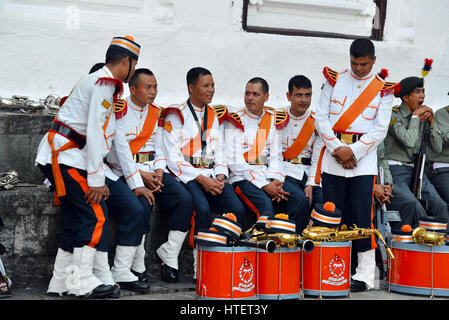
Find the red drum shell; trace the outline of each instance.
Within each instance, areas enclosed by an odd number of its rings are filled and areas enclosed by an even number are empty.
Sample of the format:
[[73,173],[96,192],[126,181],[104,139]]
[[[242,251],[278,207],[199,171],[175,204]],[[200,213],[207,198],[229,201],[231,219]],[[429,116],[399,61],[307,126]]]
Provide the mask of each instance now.
[[262,249],[257,249],[257,280],[256,293],[258,298],[262,300],[287,299],[296,299],[300,297],[301,253],[301,247],[289,248],[277,247],[274,253],[269,253]]
[[303,291],[305,295],[320,296],[347,296],[350,292],[351,251],[351,241],[345,242],[326,242],[316,243],[313,251],[309,253],[302,252],[302,275]]
[[256,283],[256,249],[247,247],[197,247],[198,252],[196,293],[200,299],[256,299],[255,291]]
[[411,243],[405,243],[392,240],[391,246],[395,259],[388,259],[388,278],[389,290],[407,294],[445,296],[449,296],[449,274],[446,269],[449,265],[449,246],[430,246]]

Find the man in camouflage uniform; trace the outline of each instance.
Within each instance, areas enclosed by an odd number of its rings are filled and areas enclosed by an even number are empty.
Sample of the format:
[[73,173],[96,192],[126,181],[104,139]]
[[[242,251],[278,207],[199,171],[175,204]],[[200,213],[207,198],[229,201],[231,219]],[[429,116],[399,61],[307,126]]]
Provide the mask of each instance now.
[[429,149],[427,155],[428,165],[428,177],[442,199],[449,205],[449,106],[446,107],[442,108],[435,112],[434,119],[441,133],[442,145],[442,150],[439,154]]
[[[401,90],[394,95],[400,97],[402,101],[401,105],[393,108],[390,125],[387,136],[384,141],[385,149],[385,157],[388,161],[389,167],[394,183],[399,187],[407,192],[409,197],[417,197],[412,192],[410,187],[414,170],[415,160],[418,153],[423,136],[424,122],[429,121],[429,130],[427,140],[429,149],[436,153],[440,153],[442,146],[441,134],[435,121],[433,111],[430,107],[423,105],[425,94],[423,82],[423,78],[413,77],[408,77],[401,81]],[[448,218],[448,207],[438,194],[424,173],[422,181],[421,194],[422,199],[428,201],[428,210],[427,214],[442,218]]]

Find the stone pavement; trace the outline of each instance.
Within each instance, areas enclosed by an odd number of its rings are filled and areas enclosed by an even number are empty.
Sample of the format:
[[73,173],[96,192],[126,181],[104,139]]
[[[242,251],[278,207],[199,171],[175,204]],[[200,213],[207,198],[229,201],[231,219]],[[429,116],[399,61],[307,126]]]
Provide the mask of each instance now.
[[[147,294],[140,294],[125,290],[121,290],[121,297],[118,299],[102,299],[105,300],[140,300],[200,300],[195,293],[195,284],[192,279],[181,279],[177,284],[172,284],[159,280],[151,280],[151,291]],[[318,297],[305,295],[296,300],[422,300],[426,301],[443,300],[449,301],[449,297],[433,297],[418,295],[410,295],[388,291],[388,285],[385,280],[378,280],[376,289],[371,291],[350,293],[350,296],[340,297]],[[12,287],[12,296],[1,299],[0,302],[6,300],[80,300],[79,298],[73,297],[53,297],[45,294],[46,288],[16,288]]]
[[[321,317],[332,317],[344,313],[360,318],[371,314],[379,320],[387,316],[391,318],[397,315],[401,319],[414,316],[416,311],[432,308],[432,314],[444,314],[447,310],[449,298],[399,294],[401,293],[388,292],[387,283],[383,280],[378,282],[378,289],[359,293],[352,293],[346,297],[322,297],[303,296],[299,299],[291,300],[208,300],[198,299],[195,293],[195,283],[191,279],[181,281],[176,284],[170,284],[160,281],[152,281],[152,288],[150,294],[138,294],[122,290],[120,299],[108,299],[88,300],[71,297],[50,297],[45,294],[46,288],[35,288],[13,289],[11,297],[0,299],[0,315],[2,310],[14,310],[14,316],[22,312],[28,317],[30,310],[46,310],[45,315],[46,319],[53,317],[58,320],[69,315],[75,319],[75,315],[88,319],[98,315],[104,319],[106,315],[112,319],[131,318],[134,314],[140,317],[160,317],[168,320],[175,319],[243,319],[247,320],[252,317],[258,319],[279,319],[283,316],[291,318],[292,315],[309,314],[308,310],[312,310]],[[66,310],[61,314],[58,310]]]

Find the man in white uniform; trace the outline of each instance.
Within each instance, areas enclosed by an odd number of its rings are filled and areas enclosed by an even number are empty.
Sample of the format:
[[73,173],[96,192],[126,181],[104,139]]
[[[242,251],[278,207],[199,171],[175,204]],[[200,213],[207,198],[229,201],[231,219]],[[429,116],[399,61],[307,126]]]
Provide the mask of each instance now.
[[[127,147],[134,159],[130,165],[129,174],[125,175],[115,150],[111,151],[108,156],[108,161],[113,171],[112,176],[117,181],[128,181],[135,176],[141,177],[144,184],[154,193],[156,201],[160,204],[164,213],[168,215],[169,229],[168,240],[156,251],[162,262],[162,277],[169,282],[176,282],[178,278],[178,256],[190,225],[190,221],[193,211],[191,196],[181,183],[168,173],[164,151],[162,145],[162,130],[163,120],[161,116],[162,109],[154,104],[157,93],[157,84],[156,77],[150,69],[137,69],[129,83],[131,95],[123,101],[127,107],[127,116],[118,121],[118,132],[125,136],[128,143]],[[125,251],[129,251],[126,261],[126,269],[143,280],[149,281],[145,274],[145,237],[151,230],[150,222],[152,207],[145,197],[137,197],[141,205],[145,209],[144,230],[143,237],[138,247],[120,248]],[[126,201],[126,198],[122,198],[126,192],[121,193],[110,207],[125,212],[129,212],[132,201]],[[119,259],[113,268],[113,274],[119,276],[120,272],[121,261]]]
[[[113,293],[117,289],[112,285],[106,285],[93,274],[93,265],[98,246],[107,242],[107,223],[108,213],[105,201],[110,194],[105,182],[106,167],[103,161],[110,149],[115,133],[115,121],[127,111],[116,109],[112,106],[124,90],[122,81],[127,82],[134,72],[140,50],[140,46],[130,36],[113,38],[106,54],[105,67],[81,79],[75,86],[65,101],[53,122],[48,133],[43,137],[37,152],[36,163],[53,185],[55,192],[55,201],[62,203],[62,218],[63,232],[54,267],[53,276],[49,284],[48,293],[62,294],[67,292],[76,296],[105,297]],[[67,270],[72,271],[67,277]]]
[[262,216],[272,217],[275,212],[272,202],[285,202],[288,198],[289,202],[294,195],[288,193],[283,188],[285,176],[282,172],[282,151],[280,137],[275,125],[276,113],[274,109],[264,106],[269,97],[269,86],[265,79],[257,77],[249,80],[246,85],[244,101],[246,107],[228,114],[225,130],[225,137],[230,174],[230,183],[232,183],[236,193],[245,204],[249,211],[253,212],[257,220]]
[[[394,84],[385,82],[386,70],[378,74],[372,71],[376,60],[374,45],[369,39],[357,39],[352,44],[350,50],[351,70],[338,73],[327,68],[323,70],[327,80],[324,84],[316,114],[315,126],[324,143],[321,171],[322,172],[323,200],[334,202],[337,208],[343,212],[342,223],[350,226],[354,224],[362,228],[373,228],[373,193],[377,171],[377,146],[386,136],[390,119],[393,100],[391,90]],[[373,237],[353,241],[353,247],[358,259],[358,265],[351,282],[351,290],[358,291],[374,289],[375,253],[376,243]]]
[[[164,109],[163,143],[169,171],[177,178],[190,193],[193,201],[194,215],[190,236],[190,245],[194,247],[194,236],[199,229],[208,229],[211,224],[211,212],[218,214],[233,213],[240,222],[244,212],[244,207],[234,192],[231,185],[227,183],[228,172],[222,122],[226,110],[220,109],[221,113],[209,106],[215,93],[214,82],[211,72],[203,67],[196,67],[189,70],[186,77],[189,94],[189,98],[186,102],[175,107],[169,107]],[[194,248],[194,269],[196,269],[196,249]]]
[[280,208],[276,211],[292,212],[295,215],[289,218],[296,221],[297,229],[297,233],[301,233],[307,225],[309,221],[311,211],[315,203],[323,203],[321,185],[315,183],[315,175],[320,152],[322,146],[322,142],[315,128],[315,112],[310,109],[312,97],[312,83],[308,78],[302,75],[297,75],[289,79],[287,97],[291,105],[283,111],[282,119],[279,119],[277,127],[280,132],[281,138],[283,157],[283,173],[288,184],[284,184],[283,189],[292,194],[298,194],[297,202],[289,201],[280,203],[285,203],[285,209]]

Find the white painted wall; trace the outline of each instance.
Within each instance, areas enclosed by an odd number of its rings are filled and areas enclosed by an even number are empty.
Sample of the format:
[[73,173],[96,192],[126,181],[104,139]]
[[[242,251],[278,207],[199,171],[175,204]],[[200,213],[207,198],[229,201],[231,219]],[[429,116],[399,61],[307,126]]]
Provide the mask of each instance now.
[[[337,70],[349,68],[349,48],[351,40],[317,38],[246,33],[241,29],[242,0],[94,0],[0,0],[0,97],[9,97],[16,94],[29,96],[34,99],[44,98],[51,93],[66,96],[79,78],[86,74],[94,63],[102,61],[112,36],[132,35],[142,46],[138,67],[148,67],[156,74],[159,84],[159,92],[156,102],[163,106],[184,101],[186,97],[185,73],[193,66],[202,66],[212,71],[216,84],[216,92],[213,104],[223,103],[237,107],[243,105],[243,92],[246,81],[252,77],[259,76],[266,78],[270,85],[270,99],[268,105],[275,107],[287,104],[285,95],[289,78],[296,74],[304,74],[312,80],[314,87],[314,104],[318,101],[319,92],[323,81],[322,70],[325,65]],[[377,54],[376,69],[388,68],[390,74],[389,81],[398,81],[407,76],[419,75],[426,56],[435,59],[433,70],[426,79],[427,103],[435,109],[449,105],[449,0],[420,1],[416,0],[389,0],[384,42],[376,42]]]

